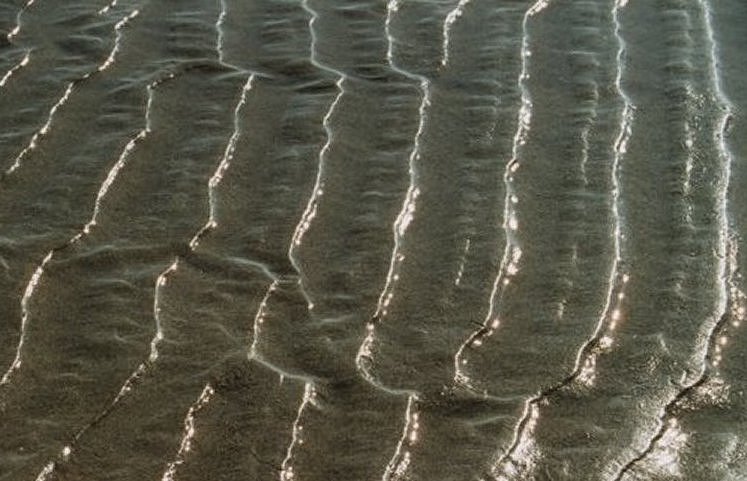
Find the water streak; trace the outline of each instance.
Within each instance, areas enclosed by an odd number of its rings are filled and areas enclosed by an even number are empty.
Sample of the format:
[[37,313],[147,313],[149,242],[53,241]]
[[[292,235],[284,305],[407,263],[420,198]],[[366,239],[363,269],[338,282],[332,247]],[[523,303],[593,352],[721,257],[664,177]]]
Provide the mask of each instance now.
[[[168,267],[161,272],[157,278],[154,290],[153,317],[155,324],[155,333],[150,342],[150,350],[148,358],[137,367],[125,382],[112,403],[87,426],[76,435],[75,440],[79,439],[86,430],[99,422],[111,412],[121,399],[131,391],[136,381],[140,379],[157,360],[159,356],[158,346],[164,338],[163,326],[160,306],[162,289],[167,286],[170,277],[178,270],[180,257],[176,255]],[[189,244],[190,251],[194,251],[204,235],[217,226],[215,211],[214,189],[219,185],[229,166],[240,134],[239,125],[239,116],[242,108],[246,102],[246,96],[252,85],[254,77],[250,76],[243,88],[240,98],[234,110],[234,129],[216,169],[208,182],[209,208],[209,217],[206,223],[192,238]],[[139,140],[145,137],[150,130],[150,122],[146,120],[146,128],[133,140]],[[132,140],[126,148],[121,159],[132,150],[134,144]],[[119,163],[114,167],[118,170],[124,165]],[[152,100],[150,96],[147,112],[149,111]],[[167,79],[175,78],[172,73]],[[105,184],[108,188],[110,184]],[[208,398],[205,403],[209,402]]]
[[382,387],[368,370],[368,363],[373,355],[373,347],[375,340],[375,323],[383,320],[393,299],[401,265],[406,257],[402,252],[402,242],[408,228],[414,217],[420,192],[418,184],[418,174],[416,164],[421,155],[421,141],[425,128],[427,117],[427,111],[431,103],[431,83],[426,77],[403,69],[396,64],[393,51],[395,40],[391,32],[391,22],[400,6],[400,0],[390,0],[387,5],[387,14],[385,22],[385,32],[388,44],[386,57],[390,68],[396,72],[418,82],[421,92],[421,102],[419,108],[419,122],[408,161],[409,186],[401,209],[393,224],[394,244],[384,288],[380,294],[373,317],[367,324],[367,334],[358,351],[356,358],[356,365],[358,370],[367,381],[378,387]]
[[56,466],[54,462],[48,462],[45,466],[35,479],[35,481],[46,481],[54,471]]
[[[58,110],[64,106],[69,99],[75,87],[79,84],[91,78],[94,74],[102,72],[110,67],[114,62],[120,47],[121,37],[121,30],[133,19],[138,16],[139,10],[135,9],[116,23],[114,27],[115,35],[115,42],[107,58],[94,70],[73,81],[69,82],[64,93],[52,107],[48,113],[46,121],[40,129],[33,134],[31,139],[24,149],[15,157],[11,166],[5,171],[4,175],[9,175],[14,173],[21,165],[26,156],[36,149],[41,138],[48,134],[52,127],[55,116]],[[31,51],[27,51],[27,56],[24,60],[28,63],[28,56]],[[9,72],[5,77],[9,77],[13,73]],[[3,81],[7,80],[4,76]],[[23,65],[19,64],[18,68]],[[33,4],[33,0],[29,1]]]
[[623,269],[623,242],[621,208],[620,166],[627,152],[627,147],[632,134],[635,106],[623,86],[623,80],[625,69],[626,44],[621,32],[620,12],[627,4],[627,0],[615,0],[612,12],[614,27],[614,33],[617,43],[615,90],[623,102],[618,134],[614,144],[614,152],[611,170],[612,197],[611,206],[613,250],[613,261],[608,280],[606,302],[592,335],[577,353],[571,378],[571,382],[578,380],[590,386],[596,378],[596,363],[598,355],[612,346],[615,331],[622,316],[622,309],[625,296],[625,287],[629,280],[629,276]]
[[617,71],[615,81],[615,90],[623,102],[618,134],[614,144],[614,151],[611,168],[611,207],[613,252],[614,256],[608,279],[606,301],[593,333],[581,346],[577,353],[571,373],[562,380],[547,388],[525,401],[524,412],[515,428],[512,442],[504,455],[499,458],[494,470],[494,474],[502,472],[508,475],[515,472],[518,468],[531,469],[526,447],[531,444],[541,404],[549,397],[574,382],[580,381],[589,386],[594,380],[597,355],[612,346],[612,333],[621,318],[621,307],[625,296],[624,289],[629,280],[629,276],[621,272],[622,260],[622,221],[620,213],[620,165],[627,151],[627,144],[632,133],[633,109],[632,101],[622,86],[624,71],[624,60],[626,45],[621,33],[621,25],[619,19],[619,10],[625,4],[619,0],[614,4],[612,13],[615,36],[618,46],[616,58]]
[[215,27],[217,34],[216,48],[218,55],[218,59],[221,64],[226,64],[225,59],[225,55],[223,45],[225,37],[225,33],[223,25],[227,16],[227,5],[226,0],[219,0],[221,10],[215,23]]
[[681,401],[706,382],[717,367],[716,356],[721,350],[722,340],[719,334],[729,321],[730,287],[729,274],[731,270],[727,264],[729,260],[730,219],[729,214],[728,195],[733,157],[726,140],[729,122],[733,115],[734,108],[723,89],[719,66],[718,45],[713,31],[711,7],[706,0],[697,0],[701,10],[710,54],[709,64],[710,76],[716,103],[721,111],[720,122],[713,132],[721,171],[716,194],[718,226],[717,271],[714,280],[718,290],[718,297],[713,314],[703,325],[703,341],[698,347],[700,354],[699,372],[688,381],[684,382],[682,388],[676,392],[663,408],[657,421],[657,428],[642,451],[624,464],[611,479],[618,481],[654,452],[657,446],[662,443],[672,422],[676,422],[676,411]]
[[240,113],[247,101],[247,95],[252,88],[255,76],[250,74],[242,90],[240,98],[234,109],[233,128],[232,134],[227,144],[224,152],[215,171],[209,180],[208,185],[209,214],[208,219],[201,229],[198,230],[189,243],[190,249],[193,250],[198,246],[201,239],[210,231],[214,229],[218,226],[217,215],[217,205],[215,191],[229,168],[234,155],[237,143],[241,135],[239,117],[240,119]]
[[739,287],[744,279],[739,271],[739,257],[738,246],[739,242],[737,236],[732,233],[729,242],[729,254],[727,264],[729,268],[729,272],[727,278],[728,292],[730,304],[729,316],[731,323],[721,325],[717,337],[717,341],[713,346],[713,354],[711,359],[714,369],[718,368],[723,360],[723,353],[725,346],[729,344],[729,339],[731,335],[739,329],[747,318],[747,294]]
[[472,0],[459,0],[458,4],[449,12],[443,24],[442,32],[443,40],[441,65],[445,67],[448,63],[450,58],[450,53],[451,31],[454,24],[463,14],[466,7]]
[[262,325],[265,321],[267,314],[267,307],[270,298],[279,285],[279,280],[275,279],[268,288],[253,319],[252,340],[249,350],[249,359],[253,359],[258,357],[258,343]]
[[[306,301],[309,312],[314,308],[313,302],[305,288],[301,267],[296,254],[297,248],[301,246],[304,236],[310,227],[317,213],[319,204],[324,192],[324,183],[326,158],[333,142],[334,134],[330,124],[330,120],[345,93],[344,84],[346,77],[344,73],[318,60],[317,53],[317,34],[314,26],[320,16],[317,11],[311,7],[308,0],[302,0],[301,4],[303,9],[309,14],[308,28],[310,36],[309,59],[312,65],[337,77],[335,84],[338,92],[322,120],[322,124],[326,137],[326,142],[319,152],[315,182],[306,206],[294,230],[288,249],[288,257],[294,269],[298,275],[298,286]],[[308,405],[313,402],[316,392],[313,382],[306,382],[303,398],[292,426],[292,438],[281,466],[280,481],[292,481],[296,475],[292,462],[294,449],[304,441],[301,436],[303,427],[300,423],[301,418]],[[266,315],[267,305],[269,299],[279,283],[274,280],[267,290],[254,319],[254,332],[249,354],[250,359],[259,358],[257,347],[260,329]],[[280,375],[283,380],[283,373],[273,368]]]
[[198,412],[211,402],[210,401],[215,392],[209,382],[203,389],[196,401],[190,406],[183,422],[184,429],[179,448],[174,460],[169,462],[162,476],[161,481],[174,481],[178,467],[185,462],[186,457],[191,450],[193,441],[195,436],[195,418]]
[[457,274],[454,281],[454,286],[459,286],[461,282],[464,272],[466,264],[467,258],[470,248],[471,241],[468,237],[466,240],[465,238],[465,243],[463,251],[458,267]]
[[109,11],[117,6],[118,0],[112,0],[111,2],[102,8],[96,13],[99,15],[103,15],[109,12]]
[[22,355],[23,349],[26,339],[28,323],[30,318],[29,303],[35,291],[38,286],[46,266],[52,258],[54,250],[48,252],[42,261],[36,268],[25,288],[24,293],[21,299],[21,308],[22,314],[19,339],[16,350],[16,353],[13,361],[0,380],[0,387],[10,383],[11,377],[22,365]]
[[16,17],[16,24],[7,35],[7,39],[9,42],[13,42],[13,39],[20,33],[21,29],[21,18],[26,11],[34,4],[36,0],[27,0],[23,7],[17,12]]
[[317,213],[319,204],[324,192],[326,159],[332,144],[334,136],[330,120],[345,93],[344,84],[346,77],[344,73],[318,60],[317,53],[317,35],[314,26],[319,17],[318,12],[311,7],[308,0],[302,0],[302,7],[310,16],[308,27],[311,39],[310,48],[310,62],[316,67],[337,77],[336,85],[338,92],[334,100],[323,118],[322,124],[326,135],[326,141],[319,153],[315,183],[305,209],[295,228],[288,251],[288,256],[293,267],[299,274],[299,284],[308,304],[310,311],[314,306],[305,289],[300,265],[297,258],[296,251],[303,241],[304,236],[310,227]]
[[21,367],[23,347],[26,339],[28,322],[30,317],[29,303],[44,273],[45,268],[55,254],[80,241],[84,236],[88,235],[95,224],[99,211],[101,202],[106,195],[115,178],[126,162],[127,157],[137,144],[144,139],[151,130],[150,121],[150,111],[153,99],[153,91],[160,83],[174,77],[172,75],[162,79],[156,80],[147,87],[148,95],[145,116],[145,126],[134,138],[129,141],[99,189],[94,204],[92,217],[80,231],[65,243],[50,250],[42,261],[36,268],[24,291],[21,301],[21,310],[22,316],[20,333],[14,361],[0,380],[0,386],[8,384],[13,373]]
[[[44,271],[44,267],[52,259],[53,255],[62,251],[77,243],[89,234],[95,225],[102,201],[105,197],[118,174],[125,165],[129,156],[136,146],[146,138],[152,131],[150,115],[155,91],[159,85],[174,78],[174,74],[170,74],[156,80],[147,86],[148,97],[145,114],[145,125],[134,137],[130,139],[97,192],[92,217],[81,230],[64,244],[53,249],[49,252],[47,257],[37,269],[39,276],[28,284],[35,289]],[[65,445],[57,457],[65,462],[72,453],[74,447],[83,435],[91,428],[101,422],[132,389],[135,383],[145,374],[148,364],[143,362],[134,370],[123,384],[111,403],[87,424],[76,432],[69,445]],[[29,315],[28,308],[22,299],[22,309],[24,316],[22,324],[22,331],[17,352],[17,365],[14,370],[20,367],[22,347],[26,332],[26,325]],[[44,481],[56,470],[57,461],[49,461],[37,477],[37,481]],[[158,326],[156,335],[151,342],[149,362],[154,361],[157,356],[157,342],[163,337]]]
[[517,82],[521,97],[516,129],[512,144],[512,158],[506,165],[503,177],[505,192],[502,228],[506,239],[504,251],[490,296],[488,313],[482,325],[467,338],[458,349],[454,357],[454,375],[453,380],[456,384],[473,388],[469,375],[464,370],[469,361],[463,357],[467,348],[477,348],[483,345],[485,338],[492,336],[501,323],[495,310],[502,300],[505,290],[519,270],[519,264],[522,254],[516,235],[519,228],[518,213],[519,198],[514,186],[514,176],[520,167],[521,150],[527,141],[529,135],[532,115],[532,102],[527,82],[529,75],[528,69],[531,52],[529,42],[529,19],[543,11],[550,3],[545,0],[537,0],[524,14],[522,22],[522,37],[520,53],[521,69]]
[[417,443],[419,436],[420,424],[419,420],[420,414],[417,408],[418,398],[416,394],[409,394],[404,419],[405,421],[402,435],[396,447],[395,452],[388,464],[381,481],[403,481],[407,480],[407,473],[411,460],[410,448]]
[[47,134],[51,128],[54,117],[56,113],[68,100],[72,92],[76,82],[69,82],[63,94],[52,107],[49,112],[46,120],[42,127],[36,132],[33,135],[26,147],[15,157],[12,165],[6,170],[5,175],[9,175],[15,172],[20,167],[23,160],[30,152],[36,149],[40,138]]
[[292,438],[286,452],[286,455],[281,464],[281,468],[279,476],[280,481],[292,481],[297,477],[292,462],[294,449],[303,443],[303,427],[301,419],[308,405],[314,402],[316,392],[312,383],[308,382],[305,385],[304,394],[298,409],[296,417],[292,425]]
[[28,50],[18,64],[9,69],[0,80],[0,88],[4,87],[13,75],[18,71],[27,65],[30,59],[31,54],[31,50]]
[[157,81],[150,84],[147,88],[148,98],[146,103],[145,118],[145,125],[133,138],[129,140],[120,154],[116,162],[112,165],[100,187],[95,198],[93,212],[89,220],[78,234],[69,240],[69,244],[77,242],[90,233],[92,228],[96,226],[101,207],[101,204],[121,171],[125,166],[131,153],[137,145],[145,139],[152,130],[150,115],[154,94],[154,89],[163,81]]
[[[107,58],[98,68],[98,72],[101,72],[109,68],[114,62],[121,45],[122,34],[121,30],[133,19],[139,15],[140,11],[136,9],[116,23],[114,28],[115,32],[115,43]],[[83,79],[90,77],[91,74],[87,74]],[[104,13],[109,10],[102,10]]]

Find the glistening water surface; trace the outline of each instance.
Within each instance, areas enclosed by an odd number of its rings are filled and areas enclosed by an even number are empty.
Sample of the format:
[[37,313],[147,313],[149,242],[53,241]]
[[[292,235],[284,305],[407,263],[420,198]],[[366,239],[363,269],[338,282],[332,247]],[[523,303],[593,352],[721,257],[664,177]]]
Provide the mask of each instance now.
[[743,276],[747,227],[747,76],[747,3],[739,0],[179,0],[0,0],[0,416],[0,481],[330,481],[732,481],[747,480],[747,290]]

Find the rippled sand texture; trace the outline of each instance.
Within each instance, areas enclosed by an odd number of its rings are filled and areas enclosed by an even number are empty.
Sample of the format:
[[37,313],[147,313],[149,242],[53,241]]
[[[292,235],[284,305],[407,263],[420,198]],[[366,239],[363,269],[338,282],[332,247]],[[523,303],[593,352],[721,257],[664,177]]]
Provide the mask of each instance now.
[[0,0],[0,460],[0,481],[160,480],[395,481],[718,481],[747,480],[747,390],[745,250],[747,227],[747,89],[743,47],[747,42],[747,4],[740,0],[299,0],[112,0]]

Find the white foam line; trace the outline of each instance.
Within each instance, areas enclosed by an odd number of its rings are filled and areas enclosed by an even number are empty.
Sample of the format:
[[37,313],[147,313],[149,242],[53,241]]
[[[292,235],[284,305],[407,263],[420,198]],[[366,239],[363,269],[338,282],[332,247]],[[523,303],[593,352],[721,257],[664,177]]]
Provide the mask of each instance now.
[[[302,7],[310,16],[308,24],[311,40],[309,57],[312,64],[319,69],[333,74],[338,77],[336,84],[338,93],[323,118],[322,124],[326,135],[326,141],[319,154],[315,184],[311,195],[295,229],[288,248],[289,260],[299,276],[298,284],[306,300],[309,309],[313,309],[313,304],[302,284],[301,269],[295,255],[295,250],[301,243],[317,212],[318,204],[323,193],[323,183],[325,159],[333,140],[333,133],[329,121],[345,91],[343,86],[345,74],[318,61],[316,50],[317,37],[314,26],[319,14],[308,4],[308,0],[302,0]],[[254,361],[276,373],[282,381],[286,377],[303,380],[305,384],[304,394],[295,419],[292,425],[292,438],[281,466],[280,481],[291,481],[296,477],[292,464],[293,452],[297,445],[303,444],[301,437],[303,426],[299,423],[307,405],[313,401],[315,394],[314,383],[310,380],[292,375],[263,359],[259,351],[260,332],[266,319],[269,300],[280,284],[280,279],[270,275],[272,282],[266,291],[253,319],[252,341],[247,354],[248,360]],[[216,25],[218,36],[218,50],[221,63],[225,63],[222,46],[224,35],[222,27],[226,13],[226,3],[221,0],[222,10]]]
[[510,283],[510,279],[518,273],[522,252],[515,238],[515,232],[518,228],[517,207],[519,200],[514,188],[513,176],[520,166],[520,150],[526,142],[530,129],[532,113],[532,104],[530,92],[526,83],[529,77],[528,66],[531,53],[529,45],[528,24],[530,18],[545,9],[549,4],[549,0],[538,0],[525,12],[522,22],[522,40],[520,53],[521,61],[521,72],[516,82],[521,94],[521,103],[518,113],[517,126],[512,145],[512,158],[506,165],[503,177],[505,191],[503,220],[502,227],[506,238],[504,251],[490,296],[488,312],[482,326],[471,334],[459,348],[454,357],[454,382],[461,385],[470,386],[469,376],[462,371],[467,362],[463,357],[466,348],[471,346],[478,347],[482,345],[484,337],[490,337],[499,326],[500,322],[495,312],[503,293],[503,288]]
[[240,98],[234,109],[233,125],[234,129],[218,165],[215,171],[209,180],[208,185],[209,214],[208,219],[202,228],[194,235],[189,244],[191,250],[194,250],[198,245],[202,237],[209,231],[216,228],[218,224],[216,212],[217,208],[217,203],[215,197],[215,190],[221,182],[226,172],[229,168],[235,152],[236,146],[241,134],[240,127],[239,115],[247,100],[247,95],[252,88],[255,76],[250,74],[242,90]]
[[705,0],[697,0],[703,14],[708,43],[710,47],[710,60],[711,80],[722,114],[718,128],[714,130],[714,137],[718,150],[718,156],[721,162],[722,175],[718,187],[717,199],[718,205],[718,229],[717,272],[714,280],[718,287],[718,298],[713,314],[704,325],[703,341],[699,347],[701,361],[697,375],[691,376],[689,381],[682,383],[682,387],[667,403],[657,421],[657,428],[654,435],[649,440],[647,448],[628,462],[610,479],[618,481],[638,463],[648,455],[665,433],[670,410],[677,402],[683,396],[704,380],[716,363],[709,361],[711,350],[718,346],[717,334],[722,321],[728,313],[729,299],[729,224],[728,191],[730,183],[733,156],[726,142],[728,124],[733,114],[733,106],[723,90],[721,77],[719,72],[718,47],[713,29],[710,6]]
[[454,24],[463,14],[465,7],[473,0],[459,0],[458,4],[449,12],[444,21],[442,31],[443,41],[441,65],[445,67],[449,62],[451,35],[451,30]]
[[415,394],[409,394],[404,418],[405,419],[402,435],[396,447],[395,452],[390,460],[382,477],[382,481],[403,481],[407,479],[406,475],[411,461],[411,455],[409,448],[418,441],[420,424],[419,419],[420,415],[415,406],[419,399]]
[[7,71],[5,75],[0,80],[0,88],[4,87],[12,76],[19,70],[27,65],[30,59],[31,51],[27,50],[24,56],[18,64],[17,64]]
[[174,481],[178,467],[184,463],[188,454],[191,450],[193,441],[196,434],[195,423],[195,418],[198,412],[206,406],[210,401],[215,392],[209,382],[203,389],[196,401],[190,406],[183,422],[184,429],[179,448],[174,460],[168,463],[160,481]]
[[[122,386],[116,397],[99,418],[112,410],[124,397],[130,393],[135,382],[148,371],[149,368],[158,360],[159,356],[158,346],[164,338],[164,334],[161,319],[161,309],[160,305],[161,293],[161,289],[166,286],[170,275],[178,270],[179,258],[175,257],[170,265],[159,274],[156,281],[154,290],[153,315],[155,326],[155,332],[153,337],[150,342],[149,354],[147,360],[140,363],[136,369],[131,374]],[[76,437],[76,440],[84,433],[81,431]]]
[[[394,289],[399,278],[398,271],[405,257],[401,252],[401,245],[407,229],[414,218],[420,189],[417,185],[417,175],[416,162],[420,159],[421,146],[420,142],[425,129],[428,109],[431,103],[431,91],[430,82],[426,77],[410,72],[399,67],[394,60],[393,48],[395,40],[391,33],[391,22],[400,5],[400,0],[390,0],[387,5],[387,14],[385,22],[385,33],[388,41],[387,60],[391,69],[419,83],[422,95],[419,111],[419,121],[408,163],[409,185],[402,207],[393,225],[393,233],[394,243],[389,268],[383,289],[378,300],[374,319],[380,321],[386,316],[388,307],[394,297]],[[375,340],[375,328],[374,321],[369,321],[367,328],[367,334],[358,351],[356,358],[356,367],[366,380],[378,387],[382,387],[373,377],[365,364],[365,360],[371,358],[373,354],[373,344]]]
[[509,448],[505,452],[491,468],[491,475],[498,481],[507,481],[511,479],[519,479],[520,472],[519,468],[529,471],[534,467],[534,460],[537,454],[533,451],[534,443],[531,436],[534,433],[539,415],[539,409],[536,403],[536,398],[525,400],[523,414],[514,429],[514,436]]
[[[25,148],[16,156],[12,165],[6,170],[5,175],[13,174],[21,165],[23,160],[29,153],[37,148],[39,140],[50,131],[56,113],[69,99],[75,86],[80,82],[90,78],[93,74],[104,71],[112,65],[115,60],[116,55],[120,47],[121,35],[121,29],[140,13],[136,9],[116,23],[114,28],[115,32],[115,43],[108,57],[99,65],[95,71],[89,72],[80,78],[68,83],[66,90],[50,110],[44,124],[38,131],[34,133],[31,139]],[[28,63],[28,56],[31,52],[27,52],[27,56],[24,60]],[[9,78],[10,72],[5,76]],[[3,81],[7,80],[4,76]]]
[[280,481],[291,481],[295,480],[296,476],[292,462],[294,449],[303,442],[302,436],[303,432],[303,426],[301,423],[301,419],[308,405],[313,402],[316,393],[312,383],[308,382],[305,384],[304,395],[298,409],[296,417],[292,425],[292,438],[286,452],[286,455],[281,464],[281,469],[279,475]]
[[[252,88],[254,81],[254,73],[247,78],[241,91],[241,95],[233,112],[233,131],[219,162],[208,183],[208,202],[209,210],[208,219],[192,238],[189,243],[189,249],[193,252],[207,233],[218,227],[217,214],[217,206],[215,198],[215,189],[219,186],[231,164],[241,132],[239,118],[242,108],[246,105],[247,95]],[[209,404],[212,397],[215,392],[211,386],[207,384],[198,398],[190,407],[184,420],[184,434],[175,459],[167,465],[160,481],[173,481],[179,466],[183,464],[192,446],[192,441],[195,435],[194,418],[197,412]],[[161,309],[158,305],[159,289],[168,283],[168,277],[178,269],[179,257],[177,256],[172,264],[160,275],[156,284],[156,293],[153,311],[157,329],[156,335],[151,342],[151,353],[149,360],[152,364],[158,357],[158,344],[163,337],[162,325],[160,317]],[[222,50],[218,48],[219,56]],[[221,15],[219,22],[223,21]]]
[[[234,111],[234,131],[228,142],[227,146],[215,172],[208,182],[208,188],[210,203],[210,212],[208,221],[193,237],[189,244],[190,250],[194,251],[201,237],[209,230],[217,226],[214,214],[215,207],[213,190],[218,186],[229,166],[239,135],[238,114],[246,101],[246,94],[251,87],[253,77],[250,76],[242,91],[241,97]],[[159,358],[158,345],[164,337],[160,313],[161,313],[160,301],[161,297],[161,289],[166,286],[171,275],[178,270],[180,258],[177,254],[169,266],[159,276],[156,282],[155,288],[153,312],[156,328],[156,332],[151,342],[151,349],[148,361],[152,364]]]

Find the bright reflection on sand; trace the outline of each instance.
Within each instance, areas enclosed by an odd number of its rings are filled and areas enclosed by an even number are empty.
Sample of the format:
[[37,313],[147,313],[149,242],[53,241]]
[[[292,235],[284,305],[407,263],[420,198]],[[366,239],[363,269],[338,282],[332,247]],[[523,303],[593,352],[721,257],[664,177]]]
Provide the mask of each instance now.
[[541,454],[535,441],[534,436],[540,413],[534,398],[526,401],[522,418],[525,422],[517,426],[515,431],[511,449],[495,463],[492,474],[497,481],[511,481],[519,479],[531,479],[531,473],[536,469],[536,460],[540,458]]
[[405,423],[402,435],[398,443],[394,454],[389,462],[385,471],[382,477],[382,481],[405,481],[409,479],[407,475],[408,469],[412,459],[411,449],[418,441],[420,437],[420,414],[417,407],[418,397],[412,393],[408,398],[407,407],[405,413]]
[[642,465],[649,474],[656,477],[668,476],[671,477],[682,477],[680,461],[683,451],[686,447],[689,435],[683,431],[677,419],[672,418],[667,421],[664,433],[646,459],[645,463]]

